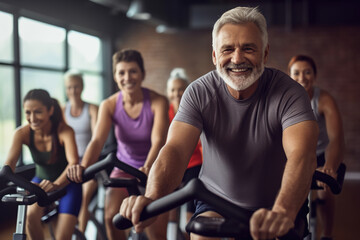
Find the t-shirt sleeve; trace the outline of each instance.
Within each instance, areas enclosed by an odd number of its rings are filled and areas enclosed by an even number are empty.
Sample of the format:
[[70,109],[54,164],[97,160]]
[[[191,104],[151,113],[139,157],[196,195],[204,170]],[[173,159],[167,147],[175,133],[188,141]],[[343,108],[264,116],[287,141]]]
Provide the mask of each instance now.
[[303,121],[315,120],[315,118],[311,105],[309,97],[305,89],[299,84],[291,79],[289,86],[285,92],[281,102],[281,108],[282,112],[281,117],[282,128],[283,130],[290,126]]
[[201,98],[199,98],[203,95],[199,93],[199,83],[193,82],[188,86],[183,95],[181,99],[180,105],[178,111],[175,116],[174,121],[179,121],[187,123],[196,127],[201,130],[202,130],[203,126],[203,122],[201,112]]

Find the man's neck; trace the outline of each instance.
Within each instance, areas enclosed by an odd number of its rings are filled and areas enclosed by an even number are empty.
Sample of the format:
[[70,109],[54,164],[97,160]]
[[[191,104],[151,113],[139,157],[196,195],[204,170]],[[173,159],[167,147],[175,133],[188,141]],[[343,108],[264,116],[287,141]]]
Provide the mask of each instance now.
[[257,88],[259,84],[259,80],[256,81],[256,82],[251,85],[251,86],[246,89],[242,90],[236,90],[232,89],[229,85],[226,85],[228,90],[232,97],[233,97],[237,100],[244,100],[249,98],[253,95]]

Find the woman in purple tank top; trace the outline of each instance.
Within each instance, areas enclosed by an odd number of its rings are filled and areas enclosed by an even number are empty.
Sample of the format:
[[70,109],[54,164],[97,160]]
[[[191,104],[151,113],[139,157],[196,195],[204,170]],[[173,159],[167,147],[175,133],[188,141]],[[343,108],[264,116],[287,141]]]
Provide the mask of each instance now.
[[[68,176],[76,182],[80,182],[83,169],[96,162],[104,145],[113,123],[118,146],[117,157],[128,164],[141,170],[147,175],[151,167],[159,152],[166,140],[167,131],[169,123],[168,114],[168,102],[166,97],[162,96],[151,90],[141,87],[145,74],[144,66],[142,56],[138,51],[126,49],[115,53],[113,56],[113,73],[114,79],[120,90],[103,101],[100,106],[98,120],[91,140],[86,150],[82,160],[81,165],[77,165],[68,170]],[[126,239],[125,232],[117,229],[113,226],[112,221],[113,216],[118,213],[123,199],[128,196],[127,190],[119,188],[108,188],[105,201],[105,222],[108,239]],[[166,232],[168,216],[166,214],[157,218],[156,222],[147,229],[147,235],[150,240],[157,240],[166,239]],[[119,170],[115,169],[111,172],[111,177],[119,177],[125,174]]]

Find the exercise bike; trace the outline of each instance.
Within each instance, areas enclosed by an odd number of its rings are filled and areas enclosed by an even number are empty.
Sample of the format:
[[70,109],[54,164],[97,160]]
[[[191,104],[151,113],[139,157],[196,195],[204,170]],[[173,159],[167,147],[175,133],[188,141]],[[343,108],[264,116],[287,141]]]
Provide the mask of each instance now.
[[[8,165],[3,166],[0,172],[0,179],[8,184],[6,187],[0,191],[0,197],[3,203],[12,203],[17,205],[18,207],[16,225],[16,230],[13,236],[13,240],[26,240],[25,226],[26,222],[26,214],[27,206],[36,203],[38,203],[39,206],[44,207],[48,206],[58,199],[62,197],[66,194],[66,189],[64,188],[51,192],[47,193],[42,189],[17,173],[16,175]],[[86,239],[76,228],[74,233],[77,237],[77,239],[84,240]]]
[[[118,160],[114,152],[110,152],[106,158],[97,162],[84,170],[83,175],[83,179],[82,183],[90,180],[96,177],[99,181],[99,186],[98,199],[98,204],[94,206],[90,213],[90,218],[96,218],[101,225],[96,227],[98,231],[104,229],[103,220],[103,214],[104,216],[103,208],[105,189],[107,187],[111,187],[126,188],[130,196],[131,195],[140,195],[142,191],[146,186],[147,176],[142,172],[137,169],[130,166]],[[105,170],[108,169],[113,169],[111,168],[116,167],[135,177],[133,178],[109,178]],[[138,234],[132,231],[130,233],[129,239],[135,240],[140,239],[146,239],[145,234]],[[101,238],[98,240],[102,240]]]
[[[199,179],[193,179],[184,187],[168,195],[154,201],[145,207],[141,215],[140,220],[142,221],[168,211],[181,205],[190,200],[197,199],[216,207],[225,218],[206,218],[198,217],[188,223],[186,227],[187,231],[200,235],[212,237],[231,237],[237,239],[251,239],[248,223],[252,213],[220,197],[209,191]],[[118,214],[113,218],[113,222],[116,227],[120,229],[125,229],[131,227],[132,225],[131,221]],[[301,238],[293,228],[288,233],[279,239],[286,240],[300,240]]]
[[[337,195],[341,193],[344,180],[344,178],[346,170],[346,165],[343,163],[341,163],[337,171],[337,180],[332,177],[326,174],[319,171],[315,171],[312,181],[311,190],[322,190],[323,188],[318,185],[317,182],[319,181],[325,183],[329,188],[333,194]],[[314,192],[310,191],[308,199],[310,204],[309,205],[310,209],[309,214],[309,229],[310,235],[311,235],[309,239],[314,240],[316,240],[317,224],[317,213],[316,215],[317,209],[317,205],[322,203],[317,198],[313,199],[312,195],[313,193]]]
[[[208,190],[199,179],[195,179],[190,182],[182,189],[170,194],[151,203],[143,210],[140,218],[142,221],[155,216],[178,206],[192,199],[197,199],[216,207],[225,218],[218,218],[198,217],[189,222],[186,227],[186,231],[201,235],[211,237],[216,237],[242,239],[251,239],[248,223],[252,213],[214,194]],[[340,194],[342,187],[346,168],[345,164],[341,164],[338,171],[338,177],[335,179],[328,175],[319,171],[315,171],[312,182],[312,189],[322,189],[317,184],[317,180],[326,183],[334,194]],[[314,203],[310,203],[310,222],[309,226],[310,234],[304,238],[309,239],[315,236],[316,219],[314,214],[316,210]],[[131,221],[117,214],[113,220],[115,226],[120,229],[126,228],[132,225]],[[303,238],[293,229],[291,229],[286,235],[279,238],[286,240],[294,240]]]

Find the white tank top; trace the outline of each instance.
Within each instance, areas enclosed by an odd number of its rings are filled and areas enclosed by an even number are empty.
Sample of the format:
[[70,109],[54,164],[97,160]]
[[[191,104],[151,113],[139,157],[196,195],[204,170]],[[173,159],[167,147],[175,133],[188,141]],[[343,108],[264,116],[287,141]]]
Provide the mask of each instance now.
[[326,148],[329,143],[329,141],[327,133],[326,124],[324,115],[319,113],[318,109],[318,105],[320,94],[320,88],[316,87],[314,87],[314,94],[311,100],[311,105],[314,112],[315,117],[318,123],[319,129],[319,135],[318,140],[316,153],[319,155],[325,152]]
[[84,153],[87,146],[90,141],[92,133],[91,132],[91,120],[89,112],[89,104],[85,102],[81,113],[80,116],[76,117],[72,116],[70,112],[71,108],[70,102],[67,102],[65,108],[65,117],[68,124],[73,128],[75,132],[75,136],[78,152],[79,157],[82,158]]

